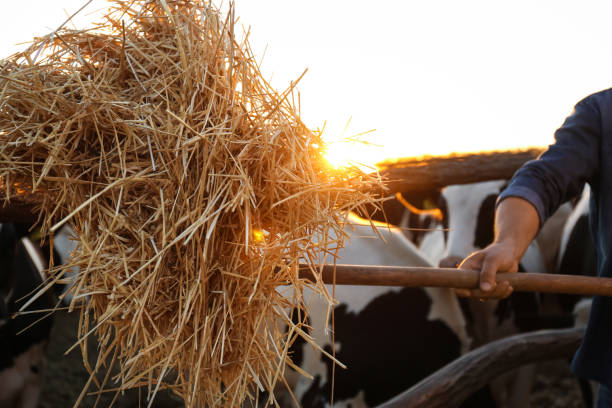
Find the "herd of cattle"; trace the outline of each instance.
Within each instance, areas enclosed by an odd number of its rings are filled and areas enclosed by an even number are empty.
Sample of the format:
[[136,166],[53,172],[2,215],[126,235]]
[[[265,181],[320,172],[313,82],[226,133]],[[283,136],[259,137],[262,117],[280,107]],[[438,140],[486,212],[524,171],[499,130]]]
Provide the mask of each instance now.
[[[481,302],[457,297],[451,289],[359,286],[338,286],[333,289],[338,302],[333,309],[333,348],[327,302],[306,291],[302,296],[312,306],[307,321],[300,322],[323,349],[349,366],[344,370],[307,343],[298,341],[293,345],[292,359],[313,378],[287,373],[287,379],[300,406],[317,408],[331,406],[342,407],[371,407],[385,402],[463,354],[481,345],[509,335],[538,329],[568,327],[574,324],[574,307],[580,299],[576,296],[515,293],[505,300]],[[349,239],[339,253],[338,263],[371,265],[424,266],[456,266],[459,260],[492,241],[495,200],[505,185],[504,180],[449,187],[427,195],[404,195],[402,200],[387,201],[381,222],[376,222],[378,232],[374,232],[369,222],[352,213],[345,231]],[[25,308],[26,312],[12,318],[41,283],[45,262],[42,251],[30,241],[26,227],[10,224],[0,225],[0,407],[31,408],[37,404],[44,363],[43,352],[51,330],[52,318],[31,311],[51,309],[55,304],[51,296],[41,296]],[[586,189],[582,196],[563,206],[542,229],[522,260],[521,271],[594,275],[596,258],[587,223],[589,193]],[[520,371],[494,380],[463,403],[463,407],[524,407],[530,391],[534,367],[525,367]],[[62,247],[56,263],[71,250],[69,244]],[[589,387],[584,387],[585,399],[590,400]],[[412,202],[408,210],[400,201]]]

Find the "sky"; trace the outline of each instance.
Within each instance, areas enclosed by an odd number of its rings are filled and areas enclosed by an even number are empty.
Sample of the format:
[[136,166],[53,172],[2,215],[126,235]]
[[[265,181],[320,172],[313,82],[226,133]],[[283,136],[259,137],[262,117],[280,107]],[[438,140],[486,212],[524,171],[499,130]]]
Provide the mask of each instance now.
[[[387,158],[548,145],[553,141],[553,132],[571,112],[573,105],[588,94],[610,87],[612,83],[612,3],[608,1],[528,0],[499,1],[495,0],[364,1],[358,0],[235,0],[237,23],[250,28],[250,42],[256,56],[263,59],[261,70],[276,89],[283,90],[308,69],[299,85],[302,119],[311,129],[325,127],[324,134],[337,161],[347,157],[357,162],[369,164]],[[25,0],[10,2],[4,0],[0,29],[0,58],[18,49],[14,44],[51,31],[86,2],[82,0]],[[94,17],[88,14],[106,6],[105,0],[93,0],[76,22],[81,24]],[[346,145],[333,141],[370,131],[361,139],[374,145]]]

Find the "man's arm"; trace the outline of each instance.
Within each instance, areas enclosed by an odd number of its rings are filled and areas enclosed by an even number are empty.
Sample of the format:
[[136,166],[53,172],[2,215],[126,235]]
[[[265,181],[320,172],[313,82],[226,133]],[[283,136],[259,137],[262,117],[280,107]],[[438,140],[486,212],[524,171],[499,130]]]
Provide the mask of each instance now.
[[495,238],[492,244],[483,249],[472,254],[462,262],[459,269],[480,270],[480,290],[455,289],[459,296],[486,297],[500,298],[509,296],[513,289],[506,281],[497,285],[495,280],[496,272],[517,272],[519,263],[531,242],[537,234],[539,227],[539,217],[535,207],[529,202],[519,197],[508,197],[500,203],[496,211],[495,224]]
[[576,105],[573,112],[555,133],[555,142],[536,160],[528,162],[517,171],[506,190],[500,196],[500,200],[505,200],[508,196],[520,197],[530,202],[538,212],[540,226],[544,223],[562,203],[581,194],[585,183],[589,182],[593,186],[597,184],[599,169],[601,132],[602,128],[601,107],[597,101],[604,97],[609,99],[611,90],[585,98]]
[[506,297],[513,291],[506,281],[495,286],[495,276],[497,272],[517,272],[519,262],[539,228],[561,203],[581,193],[585,183],[597,184],[599,169],[601,129],[602,129],[601,104],[609,107],[610,89],[586,98],[576,104],[574,111],[555,133],[555,143],[538,159],[527,163],[518,170],[507,189],[499,197],[500,202],[496,214],[494,242],[486,248],[471,255],[462,262],[460,268],[480,270],[480,290],[457,290],[457,295],[481,297]]

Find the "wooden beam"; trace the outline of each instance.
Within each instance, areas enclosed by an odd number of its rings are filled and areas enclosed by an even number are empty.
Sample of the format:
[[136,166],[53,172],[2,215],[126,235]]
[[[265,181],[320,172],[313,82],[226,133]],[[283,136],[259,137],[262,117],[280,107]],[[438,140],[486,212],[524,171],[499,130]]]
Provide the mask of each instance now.
[[536,158],[544,149],[533,148],[525,150],[478,153],[455,154],[447,156],[428,156],[424,157],[399,159],[392,162],[384,162],[377,164],[381,173],[386,178],[386,185],[392,193],[408,191],[425,191],[442,188],[449,185],[462,184],[503,179],[510,179],[517,169],[526,162]]
[[[353,265],[339,265],[322,265],[321,274],[323,282],[330,284],[334,282],[339,285],[362,285],[416,287],[439,287],[477,289],[479,282],[479,271],[448,268]],[[550,274],[520,272],[522,273],[498,273],[496,277],[497,282],[508,281],[515,291],[571,294],[612,296],[612,278],[606,278],[572,275]],[[300,271],[300,277],[312,281],[316,280],[309,269],[302,267]]]
[[583,326],[578,328],[547,330],[512,336],[482,346],[466,354],[424,379],[413,387],[378,407],[379,408],[447,408],[458,407],[468,397],[498,376],[527,364],[559,358],[569,358],[574,354],[581,342],[584,332]]

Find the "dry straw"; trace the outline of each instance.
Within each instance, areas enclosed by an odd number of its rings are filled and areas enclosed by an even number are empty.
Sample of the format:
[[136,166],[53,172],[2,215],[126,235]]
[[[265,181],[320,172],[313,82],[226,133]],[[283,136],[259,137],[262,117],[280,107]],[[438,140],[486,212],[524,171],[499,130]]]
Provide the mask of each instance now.
[[[51,233],[68,221],[78,233],[78,247],[69,266],[80,269],[73,291],[76,299],[86,299],[78,329],[85,362],[89,361],[85,346],[91,333],[99,340],[98,362],[88,367],[92,375],[88,387],[123,389],[148,384],[151,398],[160,387],[168,387],[185,399],[187,407],[237,406],[246,398],[256,398],[259,390],[271,391],[282,383],[286,364],[291,365],[289,347],[302,332],[308,309],[298,293],[306,283],[297,276],[298,262],[309,262],[314,269],[320,257],[342,244],[343,213],[372,200],[367,190],[380,181],[355,169],[337,171],[326,165],[320,132],[309,130],[300,120],[293,103],[294,84],[279,94],[263,79],[246,39],[235,39],[233,15],[224,17],[208,3],[182,0],[113,1],[103,22],[87,30],[61,29],[37,40],[26,50],[0,62],[0,174],[6,189],[27,187],[44,191],[39,221],[45,233]],[[110,373],[107,362],[119,362],[119,375],[97,379],[96,372]],[[289,280],[296,290],[291,298],[283,297],[276,288]],[[313,288],[331,299],[320,281]],[[299,317],[297,325],[289,322],[289,311]]]

